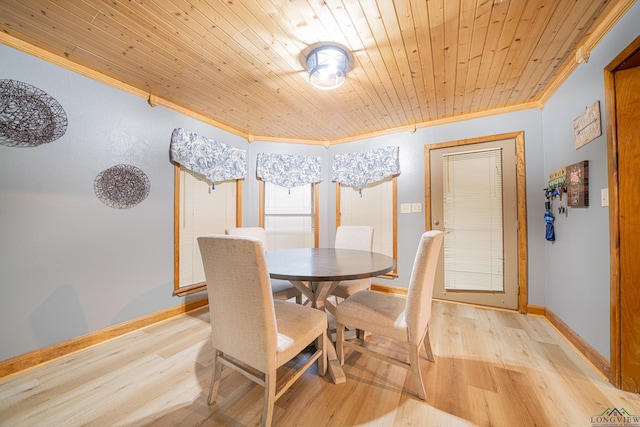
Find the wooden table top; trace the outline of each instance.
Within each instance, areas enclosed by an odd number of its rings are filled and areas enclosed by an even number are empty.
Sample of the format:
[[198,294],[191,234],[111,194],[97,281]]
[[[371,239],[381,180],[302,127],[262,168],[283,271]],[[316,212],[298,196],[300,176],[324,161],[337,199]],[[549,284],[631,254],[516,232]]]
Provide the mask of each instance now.
[[266,255],[270,277],[276,279],[317,282],[351,280],[378,276],[393,270],[395,262],[391,257],[379,253],[357,250],[328,248],[296,248],[268,251]]

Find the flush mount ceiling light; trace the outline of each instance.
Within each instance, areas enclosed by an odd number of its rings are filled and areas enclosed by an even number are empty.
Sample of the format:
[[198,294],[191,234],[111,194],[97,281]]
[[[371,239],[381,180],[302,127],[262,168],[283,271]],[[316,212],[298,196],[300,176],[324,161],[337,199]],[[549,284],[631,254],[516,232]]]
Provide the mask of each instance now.
[[323,90],[331,90],[339,87],[346,81],[346,75],[349,65],[349,55],[343,48],[333,45],[321,45],[311,51],[306,58],[306,67],[309,74],[309,81],[315,88]]

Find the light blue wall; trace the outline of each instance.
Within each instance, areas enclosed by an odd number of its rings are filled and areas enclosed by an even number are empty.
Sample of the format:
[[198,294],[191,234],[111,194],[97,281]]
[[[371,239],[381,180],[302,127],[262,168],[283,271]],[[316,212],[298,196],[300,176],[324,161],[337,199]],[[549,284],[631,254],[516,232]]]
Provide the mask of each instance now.
[[[608,221],[606,209],[595,206],[597,198],[591,197],[592,207],[557,220],[558,241],[552,245],[544,240],[543,195],[547,173],[561,166],[584,159],[591,161],[591,189],[606,188],[606,156],[604,137],[575,152],[572,147],[572,120],[598,98],[603,104],[602,68],[637,35],[640,8],[637,4],[592,54],[589,64],[581,65],[543,110],[529,110],[396,134],[329,147],[258,142],[249,143],[243,139],[161,107],[151,108],[145,100],[96,82],[0,44],[0,79],[15,79],[38,87],[60,101],[69,118],[69,129],[61,139],[37,148],[11,148],[0,145],[0,289],[0,361],[5,359],[180,304],[184,299],[173,296],[173,170],[168,157],[169,138],[174,127],[184,128],[248,151],[248,176],[243,185],[243,225],[258,225],[258,185],[255,175],[255,155],[261,151],[282,152],[321,156],[325,178],[320,188],[320,246],[331,245],[335,221],[335,186],[330,180],[330,164],[334,154],[390,145],[400,145],[401,174],[398,179],[398,203],[424,202],[424,145],[515,131],[525,131],[529,252],[529,303],[549,307],[602,354],[608,358]],[[123,162],[141,168],[148,176],[152,187],[148,199],[130,210],[117,210],[104,206],[93,193],[93,181],[100,171]],[[399,279],[383,281],[392,286],[407,286],[418,239],[424,228],[424,213],[399,214]]]
[[[0,147],[0,289],[0,360],[181,304],[182,298],[173,297],[173,171],[168,152],[171,133],[174,127],[181,127],[241,148],[249,144],[242,139],[162,107],[151,108],[143,99],[115,89],[0,44],[0,79],[14,79],[38,87],[57,99],[66,111],[69,123],[66,135],[52,143],[30,148]],[[131,164],[143,170],[150,180],[150,195],[140,204],[128,210],[113,209],[102,204],[94,194],[93,183],[98,173],[120,163]]]
[[[546,275],[544,291],[546,306],[606,358],[610,356],[609,289],[609,221],[608,208],[600,205],[600,190],[607,187],[608,171],[605,120],[604,68],[628,45],[640,34],[640,5],[636,4],[606,36],[591,53],[588,63],[581,64],[545,105],[544,112],[544,173],[548,174],[564,166],[584,160],[589,160],[589,208],[569,209],[566,216],[555,214],[556,242],[545,244]],[[573,120],[596,101],[600,101],[603,135],[576,151],[573,136]]]

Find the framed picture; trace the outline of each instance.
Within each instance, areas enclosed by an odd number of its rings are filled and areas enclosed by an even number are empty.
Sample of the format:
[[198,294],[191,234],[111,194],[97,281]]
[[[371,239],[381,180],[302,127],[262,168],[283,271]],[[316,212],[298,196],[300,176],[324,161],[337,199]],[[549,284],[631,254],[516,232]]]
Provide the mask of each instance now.
[[589,207],[588,176],[588,161],[582,161],[566,167],[568,201],[567,202],[567,206],[575,208]]
[[574,134],[575,148],[577,149],[585,145],[598,137],[602,135],[601,124],[600,101],[596,101],[591,107],[587,108],[585,112],[575,119],[573,123],[574,127]]

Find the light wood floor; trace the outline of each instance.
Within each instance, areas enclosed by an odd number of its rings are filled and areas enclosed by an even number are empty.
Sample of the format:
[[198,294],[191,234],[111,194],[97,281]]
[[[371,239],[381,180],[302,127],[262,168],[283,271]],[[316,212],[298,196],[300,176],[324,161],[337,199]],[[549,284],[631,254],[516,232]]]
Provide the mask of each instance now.
[[[624,408],[629,414],[640,415],[640,396],[615,389],[578,355],[568,343],[542,318],[435,301],[431,329],[432,344],[436,359],[434,365],[423,359],[423,371],[428,397],[426,403],[415,396],[413,381],[405,370],[356,353],[347,353],[345,368],[347,383],[339,385],[332,384],[328,377],[318,377],[314,366],[276,404],[273,426],[518,426],[592,426],[591,416],[602,414],[608,408]],[[218,402],[210,407],[205,403],[211,370],[208,313],[206,309],[168,320],[0,381],[0,426],[185,426],[208,425],[241,426],[259,424],[264,390],[233,371],[226,370],[220,389]],[[391,353],[400,353],[402,348],[383,339],[371,337],[372,345],[386,346]]]

